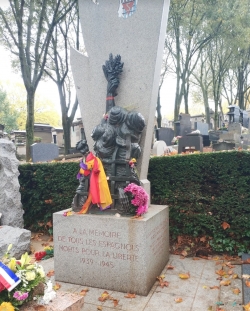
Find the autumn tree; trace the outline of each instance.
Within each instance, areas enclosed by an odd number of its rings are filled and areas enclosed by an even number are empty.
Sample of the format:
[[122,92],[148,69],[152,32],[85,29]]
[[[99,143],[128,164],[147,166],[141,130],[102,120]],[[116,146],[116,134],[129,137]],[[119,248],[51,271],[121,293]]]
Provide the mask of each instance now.
[[76,5],[67,16],[57,24],[54,30],[48,52],[48,60],[44,68],[46,75],[56,83],[59,94],[62,118],[62,124],[64,132],[64,153],[68,154],[71,144],[70,131],[72,123],[73,122],[78,105],[78,101],[76,96],[73,98],[72,94],[74,89],[74,84],[72,75],[69,64],[69,47],[75,47],[78,51],[80,48],[80,26],[79,19],[78,8]]
[[6,10],[0,9],[0,30],[2,42],[11,52],[13,56],[18,58],[23,81],[27,95],[26,145],[26,160],[30,160],[30,146],[33,142],[34,134],[34,111],[35,95],[37,87],[42,77],[47,57],[48,50],[54,28],[65,16],[72,8],[75,4],[77,0],[72,0],[68,2],[61,0],[9,0],[9,6]]
[[[7,81],[1,83],[6,91],[6,98],[9,104],[9,110],[13,112],[16,116],[16,126],[12,129],[19,130],[25,130],[26,121],[27,117],[26,100],[26,92],[25,88],[23,84],[18,82],[13,83],[9,83]],[[56,108],[54,104],[47,95],[38,90],[36,93],[36,97],[34,109],[34,123],[46,123],[51,125],[55,127],[61,127],[61,121],[60,114]]]
[[213,6],[211,1],[193,0],[173,0],[170,4],[169,18],[167,32],[166,47],[172,55],[171,64],[174,69],[176,77],[176,89],[174,115],[174,119],[177,120],[180,112],[180,107],[183,100],[185,105],[185,113],[189,113],[188,106],[188,100],[191,75],[195,68],[199,59],[202,50],[212,39],[219,30],[222,22],[211,17],[211,11]]
[[203,95],[203,101],[208,122],[208,99],[213,100],[215,107],[215,118],[217,118],[219,108],[223,113],[222,105],[222,95],[227,99],[228,105],[238,103],[241,108],[245,110],[245,105],[248,95],[248,84],[249,68],[250,52],[248,38],[250,27],[249,21],[248,4],[248,0],[237,1],[229,0],[225,2],[217,1],[218,10],[213,11],[213,18],[223,21],[220,30],[214,38],[204,47],[196,69],[193,73],[194,80],[192,82],[199,87]]

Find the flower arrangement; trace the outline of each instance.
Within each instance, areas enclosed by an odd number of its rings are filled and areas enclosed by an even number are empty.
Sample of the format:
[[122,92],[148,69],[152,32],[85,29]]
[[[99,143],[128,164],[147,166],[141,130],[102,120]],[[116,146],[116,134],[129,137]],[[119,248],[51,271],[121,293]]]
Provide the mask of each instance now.
[[135,167],[137,162],[135,158],[132,158],[129,162],[129,166],[133,168]]
[[41,283],[45,283],[45,274],[44,270],[42,266],[36,263],[31,263],[31,259],[27,252],[21,256],[21,260],[17,260],[13,257],[9,259],[9,252],[12,246],[11,244],[3,258],[0,262],[3,267],[5,267],[6,271],[10,271],[10,275],[12,273],[18,281],[10,288],[5,288],[4,284],[0,283],[1,286],[0,291],[0,311],[11,311],[18,310],[18,306],[19,307],[28,301],[33,299],[33,290]]
[[148,205],[149,197],[144,188],[133,183],[131,183],[126,187],[124,188],[124,192],[128,195],[130,202],[130,212],[131,214],[135,214],[136,216],[140,216],[146,213],[148,209]]
[[35,253],[34,255],[36,260],[39,261],[43,259],[47,259],[53,257],[54,253],[54,251],[53,246],[48,245],[50,246],[44,246],[44,251],[40,251]]

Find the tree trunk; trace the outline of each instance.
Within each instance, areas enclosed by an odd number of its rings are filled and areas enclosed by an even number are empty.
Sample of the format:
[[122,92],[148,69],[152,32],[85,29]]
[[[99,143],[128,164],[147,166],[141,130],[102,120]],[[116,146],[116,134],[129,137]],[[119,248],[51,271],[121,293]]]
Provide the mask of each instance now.
[[63,123],[64,139],[64,153],[65,155],[69,154],[69,150],[71,147],[71,123],[68,117],[66,115],[66,118],[63,118]]
[[158,91],[157,105],[156,109],[157,113],[157,122],[158,128],[161,128],[162,117],[161,112],[160,96],[160,88]]
[[35,92],[32,87],[31,89],[27,89],[27,110],[26,129],[26,162],[30,161],[31,159],[31,154],[30,147],[33,143],[34,137],[34,108],[35,96]]
[[218,126],[218,103],[216,100],[215,104],[215,108],[214,121],[214,130],[217,130]]
[[184,88],[184,96],[185,110],[185,114],[189,114],[188,103],[189,87],[189,83],[187,82]]
[[210,129],[210,109],[208,99],[208,93],[204,86],[203,85],[201,86],[203,99],[205,111],[206,122],[209,126]]
[[238,72],[238,104],[241,109],[244,109],[244,73],[243,64],[239,67]]

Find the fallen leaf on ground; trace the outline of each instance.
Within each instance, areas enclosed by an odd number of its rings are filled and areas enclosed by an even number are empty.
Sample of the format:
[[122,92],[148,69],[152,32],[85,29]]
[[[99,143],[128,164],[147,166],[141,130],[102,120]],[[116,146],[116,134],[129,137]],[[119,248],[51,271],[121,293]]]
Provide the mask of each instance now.
[[167,266],[167,270],[171,270],[175,268],[173,267],[175,266],[169,265]]
[[53,236],[50,236],[48,240],[46,241],[51,242],[53,241]]
[[221,225],[224,230],[227,230],[225,229],[230,228],[230,226],[227,222],[223,222],[222,225]]
[[242,277],[244,279],[249,279],[250,277],[250,275],[248,274],[243,274]]
[[201,259],[197,257],[193,257],[193,260],[199,260]]
[[234,294],[239,295],[240,291],[241,292],[239,288],[236,288],[232,290]]
[[30,246],[30,250],[33,255],[36,251],[34,247],[32,246]]
[[103,309],[101,308],[103,307],[99,306],[98,305],[97,310],[101,311]]
[[48,277],[54,276],[54,270],[50,270],[47,274],[47,278]]
[[223,276],[227,273],[225,271],[221,269],[222,270],[217,270],[216,273],[217,274],[221,276]]
[[229,286],[231,284],[231,280],[223,280],[225,281],[221,281],[220,284],[220,285],[225,286]]
[[90,289],[86,288],[82,290],[81,289],[80,295],[85,296],[89,290]]
[[232,270],[230,270],[226,273],[228,273],[228,275],[232,275],[234,271]]
[[231,269],[236,267],[230,263],[232,262],[228,262],[227,261],[226,266],[230,268]]
[[175,302],[178,303],[182,302],[184,300],[181,298],[175,298]]
[[118,305],[119,301],[120,300],[114,299],[113,298],[114,307],[116,307]]
[[179,277],[182,279],[186,279],[190,278],[190,273],[189,272],[187,273],[183,273],[179,274]]
[[165,281],[161,281],[160,284],[161,288],[166,287],[168,287],[169,283],[170,282]]
[[56,283],[53,287],[54,290],[56,290],[60,289],[61,285],[58,283]]
[[232,279],[237,279],[238,278],[238,274],[233,274],[232,277]]
[[187,251],[183,250],[181,253],[182,256],[185,257],[188,255]]
[[133,294],[129,293],[125,296],[123,297],[127,298],[136,298],[136,294]]
[[245,281],[246,286],[249,287],[250,287],[250,281]]
[[103,302],[109,299],[110,297],[109,293],[106,291],[104,291],[98,299],[99,301]]
[[248,258],[248,259],[243,261],[242,263],[246,264],[250,264],[250,258]]
[[37,311],[46,311],[47,309],[48,308],[42,305],[38,305],[33,308]]
[[210,289],[219,289],[221,287],[217,286],[214,286],[210,287]]
[[250,311],[250,301],[247,305],[243,306],[245,310],[246,311]]
[[159,280],[159,284],[163,289],[164,285],[166,287],[168,287],[169,283],[170,282],[164,281],[165,275],[160,275],[162,276],[157,277],[158,282]]
[[135,219],[139,220],[143,219],[143,216],[136,216],[138,215],[131,217],[131,219]]

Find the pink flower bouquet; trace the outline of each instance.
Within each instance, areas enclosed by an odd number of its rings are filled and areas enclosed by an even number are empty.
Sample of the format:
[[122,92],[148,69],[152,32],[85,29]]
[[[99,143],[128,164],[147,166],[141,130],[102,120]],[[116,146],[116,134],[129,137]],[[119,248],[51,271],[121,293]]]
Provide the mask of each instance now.
[[148,209],[148,205],[149,197],[144,188],[133,183],[130,183],[126,188],[125,186],[124,191],[128,196],[131,200],[130,202],[131,204],[131,209],[133,209],[133,213],[137,215],[137,216],[141,216],[141,215],[146,213]]

